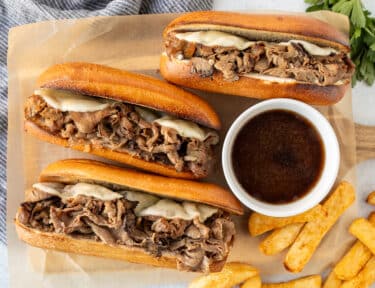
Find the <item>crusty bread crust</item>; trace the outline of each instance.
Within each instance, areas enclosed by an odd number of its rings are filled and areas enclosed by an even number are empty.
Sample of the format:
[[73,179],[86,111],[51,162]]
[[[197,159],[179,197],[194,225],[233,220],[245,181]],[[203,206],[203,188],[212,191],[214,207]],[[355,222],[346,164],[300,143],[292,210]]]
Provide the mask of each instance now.
[[47,182],[52,181],[57,182],[68,183],[87,180],[89,181],[111,183],[150,193],[156,194],[163,197],[167,197],[197,202],[206,204],[220,208],[231,213],[240,215],[243,214],[243,207],[230,191],[214,184],[171,178],[143,173],[136,171],[115,166],[92,160],[84,159],[69,159],[58,161],[50,164],[40,173],[40,182]]
[[37,82],[38,86],[57,89],[64,89],[98,97],[109,98],[134,104],[150,107],[154,109],[164,111],[180,118],[184,118],[214,129],[220,129],[221,125],[218,115],[207,102],[195,95],[165,82],[144,75],[136,74],[106,66],[88,63],[65,63],[52,66],[41,74]]
[[166,54],[162,54],[160,62],[160,72],[166,80],[184,86],[197,89],[214,92],[262,99],[277,98],[293,98],[314,105],[330,105],[335,103],[342,99],[350,85],[349,83],[340,85],[320,86],[311,84],[293,83],[281,83],[271,82],[259,79],[241,76],[238,81],[229,82],[224,80],[221,72],[215,71],[213,76],[204,78],[195,73],[191,73],[191,63],[182,62],[182,61],[171,60]]
[[[20,239],[29,244],[40,248],[57,250],[65,252],[88,255],[116,259],[135,263],[139,263],[168,268],[177,268],[177,259],[173,256],[163,256],[158,258],[151,255],[138,248],[135,248],[117,245],[112,246],[104,243],[91,240],[73,238],[64,234],[44,232],[30,228],[18,222],[16,217],[15,224],[17,233]],[[219,272],[223,267],[226,261],[219,261],[211,264],[209,268],[210,272]]]
[[70,143],[68,140],[52,134],[44,130],[31,121],[27,120],[24,123],[24,127],[25,131],[41,140],[53,144],[71,148],[79,151],[86,152],[125,164],[147,171],[154,173],[177,178],[192,179],[203,178],[208,175],[195,176],[192,172],[186,171],[179,172],[174,169],[174,167],[155,162],[149,162],[133,156],[124,152],[117,152],[100,146],[92,145],[85,145],[81,143]]
[[343,33],[325,22],[308,16],[298,15],[267,14],[253,13],[253,14],[218,11],[201,11],[195,12],[187,13],[173,20],[165,29],[163,34],[165,40],[171,32],[180,31],[216,30],[229,32],[258,40],[269,41],[286,41],[292,39],[305,40],[319,45],[332,47],[344,52],[349,52],[350,48],[348,37]]

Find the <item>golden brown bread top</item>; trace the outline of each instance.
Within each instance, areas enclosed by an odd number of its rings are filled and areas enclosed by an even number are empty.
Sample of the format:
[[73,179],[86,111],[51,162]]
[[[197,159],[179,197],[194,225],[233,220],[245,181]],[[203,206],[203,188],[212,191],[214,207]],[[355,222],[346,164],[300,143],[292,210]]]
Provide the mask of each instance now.
[[252,13],[254,14],[218,11],[201,11],[195,12],[187,13],[173,20],[165,29],[163,33],[165,39],[171,32],[180,31],[215,30],[231,33],[246,37],[253,40],[272,41],[285,41],[293,39],[308,41],[321,46],[334,48],[344,52],[350,52],[349,40],[347,36],[330,25],[320,20],[308,16],[298,15],[268,14]]
[[88,95],[112,99],[149,107],[154,109],[163,111],[181,118],[187,119],[211,128],[220,129],[221,125],[220,121],[216,113],[209,104],[197,96],[165,82],[145,75],[136,74],[102,65],[87,63],[80,63],[69,63],[57,64],[49,68],[41,74],[37,82],[38,87],[43,87],[57,89],[64,89],[77,92]]
[[164,78],[176,84],[192,88],[225,94],[242,96],[261,99],[280,98],[291,98],[315,105],[330,105],[335,103],[342,99],[350,85],[351,84],[347,83],[341,85],[321,86],[312,84],[292,83],[276,83],[248,77],[240,76],[239,80],[232,82],[224,81],[222,73],[217,71],[210,77],[202,78],[197,74],[191,72],[191,62],[187,62],[176,61],[163,54],[160,61],[160,71]]
[[73,143],[68,140],[52,134],[41,128],[31,121],[27,120],[24,123],[24,127],[25,131],[41,140],[53,144],[71,148],[80,151],[85,152],[122,163],[147,171],[171,177],[190,179],[203,178],[207,176],[202,174],[198,177],[189,171],[182,171],[180,172],[176,171],[174,167],[170,165],[165,165],[161,163],[153,162],[144,160],[131,155],[125,152],[116,152],[101,146],[92,144],[88,145],[84,145],[83,143]]
[[[116,259],[129,262],[146,264],[160,267],[171,268],[177,268],[177,260],[175,256],[164,255],[160,257],[156,257],[145,252],[139,248],[133,247],[128,247],[121,245],[110,245],[100,242],[91,240],[74,238],[64,234],[44,232],[27,227],[18,221],[16,216],[15,224],[17,233],[19,238],[30,245],[46,249],[51,249],[71,253],[81,254],[109,258]],[[221,270],[225,264],[225,260],[211,263],[209,268],[210,272],[217,272]]]
[[220,208],[234,214],[243,214],[243,208],[239,201],[234,197],[232,193],[225,189],[213,184],[172,178],[148,174],[132,170],[106,164],[97,161],[85,159],[68,159],[58,161],[50,164],[41,172],[40,179],[41,182],[59,182],[68,183],[87,180],[115,184],[146,192],[152,193],[164,197],[174,198],[202,203]]

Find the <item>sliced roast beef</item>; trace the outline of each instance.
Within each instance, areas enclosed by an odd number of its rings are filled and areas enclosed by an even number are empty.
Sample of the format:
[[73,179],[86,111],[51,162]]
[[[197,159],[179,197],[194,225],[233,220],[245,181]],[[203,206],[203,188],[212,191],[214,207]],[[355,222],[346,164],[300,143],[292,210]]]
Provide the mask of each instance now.
[[[207,172],[213,159],[213,147],[218,143],[218,134],[213,131],[209,133],[210,137],[203,141],[199,141],[194,138],[188,138],[180,136],[175,129],[161,126],[154,122],[148,122],[140,117],[133,105],[115,102],[102,110],[91,112],[62,112],[49,106],[40,96],[34,95],[28,98],[25,108],[25,117],[39,126],[56,135],[68,140],[71,144],[84,143],[90,150],[90,145],[102,147],[120,152],[124,152],[147,161],[152,161],[172,166],[178,171],[191,171],[197,176],[205,176]],[[200,145],[190,144],[198,141]],[[195,157],[186,157],[187,153]],[[186,151],[187,146],[191,148]],[[208,61],[197,58],[201,61]]]
[[193,65],[192,66],[192,72],[199,74],[202,77],[207,77],[213,74],[213,63],[210,63],[210,61],[204,58],[196,57],[192,57],[191,60]]
[[178,267],[183,270],[207,272],[211,262],[225,260],[229,251],[235,232],[234,224],[227,213],[220,210],[215,214],[202,223],[196,218],[192,220],[174,219],[167,219],[157,216],[136,216],[134,210],[138,203],[122,198],[111,201],[104,201],[85,196],[78,196],[74,198],[62,199],[53,196],[36,201],[23,203],[18,212],[18,221],[25,225],[42,231],[66,234],[72,237],[90,239],[94,241],[100,241],[111,245],[116,244],[139,248],[157,257],[161,256],[165,253],[175,255],[178,260]]
[[70,112],[69,115],[73,121],[79,132],[84,133],[91,133],[96,127],[102,119],[115,113],[115,111],[111,108],[105,108],[105,109],[92,112]]
[[[301,82],[322,85],[333,85],[341,80],[349,80],[354,70],[354,65],[345,53],[339,53],[326,56],[317,56],[308,54],[301,45],[297,43],[280,44],[259,41],[245,50],[239,50],[234,47],[222,47],[216,46],[210,47],[195,43],[194,53],[186,48],[193,44],[177,38],[172,33],[165,43],[167,55],[183,60],[191,60],[191,73],[196,73],[203,77],[207,77],[212,76],[215,71],[221,72],[225,81],[237,81],[240,75],[248,73],[258,73],[278,77],[286,78],[291,78]],[[326,67],[331,64],[332,66]]]

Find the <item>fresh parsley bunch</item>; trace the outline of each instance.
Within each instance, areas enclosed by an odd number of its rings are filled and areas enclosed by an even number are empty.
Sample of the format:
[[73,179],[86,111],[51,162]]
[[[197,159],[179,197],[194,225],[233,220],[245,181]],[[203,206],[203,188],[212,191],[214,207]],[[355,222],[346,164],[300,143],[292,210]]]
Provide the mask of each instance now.
[[357,81],[364,81],[369,85],[373,85],[375,78],[375,18],[371,17],[371,13],[364,8],[360,0],[305,0],[305,3],[312,4],[307,10],[307,12],[321,10],[329,10],[349,16],[350,22],[350,32],[351,58],[357,67],[352,79],[353,87]]

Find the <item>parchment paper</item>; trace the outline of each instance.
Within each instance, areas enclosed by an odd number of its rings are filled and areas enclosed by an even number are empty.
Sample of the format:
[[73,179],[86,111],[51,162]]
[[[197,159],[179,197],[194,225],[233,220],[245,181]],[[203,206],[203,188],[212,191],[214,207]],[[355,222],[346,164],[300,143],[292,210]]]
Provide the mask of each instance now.
[[[52,64],[70,61],[83,61],[104,64],[119,68],[160,77],[158,70],[162,30],[176,15],[163,15],[103,17],[74,20],[52,21],[38,23],[12,28],[9,34],[8,66],[9,72],[9,121],[8,154],[8,214],[7,218],[10,280],[11,287],[132,287],[142,287],[154,284],[168,284],[184,282],[196,277],[195,273],[178,272],[174,270],[156,268],[149,266],[79,255],[67,254],[28,247],[18,239],[14,229],[13,220],[18,206],[23,201],[24,191],[36,181],[41,170],[49,163],[59,159],[76,157],[96,158],[87,154],[74,151],[43,142],[23,133],[23,102],[35,88],[35,80],[40,73]],[[229,261],[240,261],[250,263],[259,268],[265,280],[277,280],[293,278],[297,276],[286,272],[282,264],[285,253],[271,257],[262,255],[258,249],[259,238],[251,238],[247,231],[248,211],[245,216],[236,218],[237,236]],[[352,168],[355,164],[355,143],[351,104],[351,96],[350,91],[339,104],[330,107],[318,108],[328,117],[336,132],[340,143],[341,155],[341,165],[338,180],[346,179],[354,184],[355,176]],[[300,275],[321,273],[341,256],[352,239],[347,232],[348,225],[356,215],[356,205],[352,206],[345,214],[326,237],[308,265]],[[240,113],[259,101],[252,99],[200,92],[196,92],[207,100],[218,112],[223,123],[221,134],[222,142],[229,126]],[[318,13],[316,16],[335,25],[340,29],[347,32],[349,27],[346,18],[330,13]],[[208,180],[227,187],[220,164],[216,172]]]

